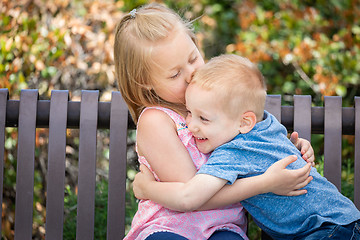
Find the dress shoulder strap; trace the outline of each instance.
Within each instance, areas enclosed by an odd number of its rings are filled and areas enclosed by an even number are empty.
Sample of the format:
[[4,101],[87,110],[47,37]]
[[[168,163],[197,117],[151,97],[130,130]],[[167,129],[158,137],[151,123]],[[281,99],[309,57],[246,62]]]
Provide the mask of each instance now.
[[141,113],[139,117],[139,121],[144,112],[149,109],[156,109],[164,112],[165,113],[173,120],[177,127],[177,131],[179,131],[185,128],[186,128],[186,123],[184,117],[181,116],[181,115],[174,111],[170,109],[163,107],[156,106],[152,107],[148,107],[144,109]]

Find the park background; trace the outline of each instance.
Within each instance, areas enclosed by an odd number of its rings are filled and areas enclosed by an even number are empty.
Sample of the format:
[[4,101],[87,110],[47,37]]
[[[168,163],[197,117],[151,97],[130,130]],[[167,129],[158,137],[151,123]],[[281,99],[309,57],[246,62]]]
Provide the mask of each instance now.
[[[267,80],[269,94],[282,94],[282,105],[293,104],[293,94],[312,95],[312,106],[323,106],[323,97],[334,95],[343,97],[343,107],[352,106],[354,96],[360,96],[360,2],[356,0],[269,0],[262,1],[250,0],[219,1],[211,0],[165,0],[160,2],[172,8],[185,18],[193,21],[200,47],[205,59],[224,53],[234,53],[247,57],[257,64]],[[121,17],[132,9],[153,1],[139,0],[83,0],[2,0],[0,4],[0,88],[9,88],[10,99],[18,99],[21,89],[38,89],[40,99],[49,99],[53,89],[69,89],[71,101],[80,101],[82,89],[99,89],[101,101],[110,101],[111,91],[118,90],[114,74],[113,55],[114,28]],[[9,128],[6,132],[4,192],[2,207],[2,239],[13,239],[15,190],[16,186],[16,148],[17,130]],[[45,229],[45,202],[47,151],[46,146],[48,129],[37,129],[36,147],[33,239],[44,239]],[[65,223],[64,232],[64,239],[75,239],[76,215],[77,171],[78,131],[68,130],[66,153]],[[108,131],[99,131],[98,136],[99,155],[97,165],[96,230],[96,239],[105,239],[106,229],[107,180],[108,168]],[[342,192],[353,200],[353,136],[343,136],[343,145]],[[137,205],[131,190],[131,182],[136,172],[136,158],[133,150],[134,130],[129,132],[126,229],[128,230]],[[322,172],[323,154],[321,140],[322,136],[313,136],[312,141],[316,156],[316,167]],[[259,229],[251,223],[249,233],[250,239],[259,239]]]

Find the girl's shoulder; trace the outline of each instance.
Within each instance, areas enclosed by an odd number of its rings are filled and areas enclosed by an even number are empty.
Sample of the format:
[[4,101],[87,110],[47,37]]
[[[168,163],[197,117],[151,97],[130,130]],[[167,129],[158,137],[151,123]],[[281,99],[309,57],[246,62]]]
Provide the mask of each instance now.
[[185,120],[181,115],[170,109],[162,107],[146,107],[142,112],[139,117],[138,121],[138,125],[141,124],[145,124],[147,123],[156,125],[160,124],[171,124],[175,126],[182,125],[185,123]]
[[154,133],[155,132],[161,132],[165,130],[176,129],[176,125],[174,121],[170,116],[167,111],[163,111],[162,109],[157,108],[153,107],[155,108],[145,108],[140,115],[138,119],[137,127],[137,131],[138,135],[140,133],[149,131]]

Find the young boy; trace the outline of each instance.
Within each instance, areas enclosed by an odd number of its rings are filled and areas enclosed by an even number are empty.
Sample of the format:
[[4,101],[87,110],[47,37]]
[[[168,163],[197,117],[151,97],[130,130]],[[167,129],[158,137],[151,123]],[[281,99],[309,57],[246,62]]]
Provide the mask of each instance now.
[[[272,115],[264,110],[266,94],[266,86],[262,75],[255,65],[246,59],[235,55],[223,55],[213,59],[197,71],[186,91],[186,104],[188,111],[187,122],[189,130],[193,133],[198,149],[204,153],[211,153],[208,162],[201,167],[196,176],[186,183],[163,183],[154,181],[153,177],[145,167],[141,167],[142,172],[136,176],[136,184],[139,188],[135,191],[137,198],[148,198],[168,208],[180,211],[189,211],[199,208],[227,183],[232,184],[238,178],[244,178],[262,174],[274,163],[280,159],[292,154],[296,155],[299,159],[289,165],[288,169],[297,169],[302,167],[307,163],[301,160],[301,154],[287,137],[287,131]],[[265,193],[241,201],[242,205],[249,211],[259,226],[275,239],[324,239],[331,234],[331,239],[360,239],[360,212],[350,200],[338,192],[337,188],[318,173],[314,167],[309,174],[314,178],[305,188],[308,194],[292,197],[276,195],[272,193]]]

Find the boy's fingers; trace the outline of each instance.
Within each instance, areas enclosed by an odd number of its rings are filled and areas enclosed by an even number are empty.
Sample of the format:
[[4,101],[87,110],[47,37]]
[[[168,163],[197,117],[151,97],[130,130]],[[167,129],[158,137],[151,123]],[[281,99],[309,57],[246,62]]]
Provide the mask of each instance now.
[[303,156],[307,156],[307,154],[306,154],[308,150],[308,148],[304,147],[301,148],[301,153]]
[[310,165],[314,167],[315,165],[315,158],[313,154],[309,157],[307,156],[311,154],[306,154],[301,157],[307,162],[312,164]]
[[297,144],[298,137],[298,133],[297,132],[293,132],[290,137],[290,139],[293,144]]
[[309,159],[309,158],[314,156],[313,150],[312,152],[310,148],[307,149],[302,150],[304,151],[300,151],[303,153],[301,153],[303,157],[305,160]]
[[314,155],[311,155],[311,157],[307,157],[305,160],[308,162],[311,162],[313,167],[315,164],[315,159]]

